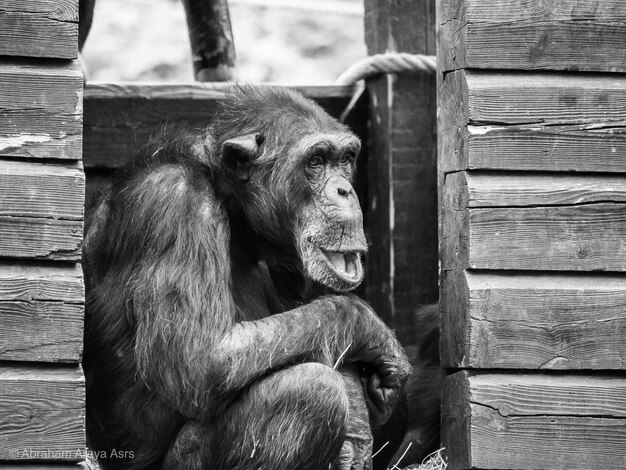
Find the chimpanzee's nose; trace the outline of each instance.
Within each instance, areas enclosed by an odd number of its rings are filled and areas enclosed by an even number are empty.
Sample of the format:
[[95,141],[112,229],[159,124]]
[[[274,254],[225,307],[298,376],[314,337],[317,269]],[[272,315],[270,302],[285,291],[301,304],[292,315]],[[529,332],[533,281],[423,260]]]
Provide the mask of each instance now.
[[328,183],[325,192],[325,194],[330,203],[335,205],[339,210],[351,212],[360,211],[360,208],[357,196],[351,184],[344,178],[333,178]]

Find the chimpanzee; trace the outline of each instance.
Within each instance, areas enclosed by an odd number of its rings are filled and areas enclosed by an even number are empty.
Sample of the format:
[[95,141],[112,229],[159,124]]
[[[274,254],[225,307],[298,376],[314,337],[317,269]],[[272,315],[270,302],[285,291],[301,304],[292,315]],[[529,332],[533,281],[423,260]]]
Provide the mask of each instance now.
[[[395,456],[389,461],[393,464],[400,463],[400,468],[410,464],[421,463],[424,458],[440,448],[441,385],[443,374],[439,357],[440,317],[439,306],[435,304],[421,307],[414,313],[417,351],[411,358],[413,373],[406,384],[407,416],[408,429],[402,443],[398,448]],[[383,462],[388,457],[383,454]],[[381,432],[379,428],[375,431]],[[390,430],[386,429],[388,435]]]
[[[356,370],[363,384],[359,391],[375,428],[386,422],[393,413],[411,367],[396,338],[364,301],[345,293],[358,285],[363,277],[362,257],[367,249],[359,203],[351,184],[360,147],[359,139],[310,100],[282,87],[238,86],[226,97],[209,129],[179,129],[159,134],[116,178],[87,221],[84,252],[87,294],[84,365],[87,382],[88,439],[105,468],[309,469],[350,468],[345,466],[349,400],[356,399],[346,386],[346,370]],[[308,278],[339,293],[304,303],[303,285]]]

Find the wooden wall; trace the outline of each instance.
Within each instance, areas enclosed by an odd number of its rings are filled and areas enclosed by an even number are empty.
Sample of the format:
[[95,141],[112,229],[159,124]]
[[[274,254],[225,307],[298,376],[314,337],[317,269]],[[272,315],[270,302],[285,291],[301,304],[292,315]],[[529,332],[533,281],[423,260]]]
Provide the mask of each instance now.
[[14,468],[13,463],[26,464],[36,462],[40,468],[78,468],[74,463],[85,459],[85,395],[83,374],[79,363],[82,355],[84,292],[82,272],[80,265],[85,181],[81,160],[82,146],[82,74],[76,61],[78,32],[78,0],[33,0],[26,2],[0,0],[0,463],[0,468]]
[[[393,328],[404,345],[409,347],[415,343],[414,312],[418,306],[433,303],[438,300],[436,129],[436,86],[434,74],[426,73],[384,74],[367,81],[370,102],[369,131],[370,147],[369,151],[367,217],[368,237],[372,248],[367,261],[367,298],[381,317]],[[389,1],[365,0],[365,37],[369,54],[400,52],[435,55],[435,0],[393,0]]]
[[626,79],[626,3],[621,0],[493,0],[438,0],[438,92],[439,124],[441,302],[443,315],[441,353],[447,374],[444,385],[443,440],[450,458],[450,469],[623,469],[626,464]]

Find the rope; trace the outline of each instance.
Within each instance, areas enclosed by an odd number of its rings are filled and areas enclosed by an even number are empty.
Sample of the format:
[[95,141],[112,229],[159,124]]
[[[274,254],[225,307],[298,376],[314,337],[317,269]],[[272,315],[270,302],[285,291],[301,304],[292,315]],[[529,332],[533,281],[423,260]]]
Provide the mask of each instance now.
[[346,85],[357,84],[350,101],[340,116],[339,120],[344,123],[348,116],[353,109],[364,90],[365,86],[362,80],[374,76],[386,73],[414,73],[419,72],[432,73],[436,73],[436,57],[418,54],[400,53],[385,53],[367,57],[356,62],[337,78],[336,85]]
[[363,79],[376,75],[387,73],[421,72],[432,73],[436,72],[436,57],[418,54],[400,53],[385,53],[367,57],[356,62],[337,78],[336,84],[341,85],[346,85],[353,84]]

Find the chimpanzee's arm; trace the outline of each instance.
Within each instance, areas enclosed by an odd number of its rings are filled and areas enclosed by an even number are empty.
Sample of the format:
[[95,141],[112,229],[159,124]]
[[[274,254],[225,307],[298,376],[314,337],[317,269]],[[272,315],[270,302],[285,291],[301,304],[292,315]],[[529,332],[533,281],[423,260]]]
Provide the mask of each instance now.
[[[135,359],[139,373],[149,387],[159,393],[166,402],[188,416],[207,416],[220,411],[234,395],[257,378],[276,369],[305,360],[312,360],[331,365],[344,353],[346,359],[373,364],[382,381],[379,404],[391,408],[409,370],[408,362],[394,336],[363,302],[352,296],[327,297],[288,312],[252,322],[234,323],[234,302],[231,296],[228,222],[224,211],[207,182],[192,179],[185,167],[166,166],[148,174],[140,183],[135,182],[118,196],[122,206],[106,232],[118,241],[113,250],[128,269],[117,278],[120,290],[129,292],[125,315],[132,318],[136,326]],[[391,410],[383,409],[380,414],[385,415]]]

